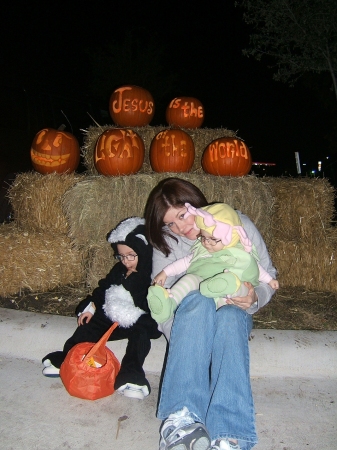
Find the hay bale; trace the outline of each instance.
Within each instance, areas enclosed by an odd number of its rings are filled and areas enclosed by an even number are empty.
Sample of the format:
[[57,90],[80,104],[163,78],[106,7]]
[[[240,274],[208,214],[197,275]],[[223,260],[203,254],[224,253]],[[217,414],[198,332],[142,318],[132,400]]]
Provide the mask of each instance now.
[[272,194],[275,200],[274,210],[272,218],[272,233],[275,238],[282,240],[300,240],[304,242],[318,244],[325,239],[327,232],[331,227],[335,211],[334,206],[335,190],[327,179],[315,178],[288,178],[284,177],[276,178],[268,178],[262,179],[270,186]]
[[97,286],[100,279],[104,278],[115,264],[114,253],[110,244],[106,243],[99,246],[95,246],[90,248],[87,260],[86,275],[86,284],[87,288],[91,291]]
[[0,295],[4,297],[17,293],[24,288],[34,292],[35,291],[45,292],[60,286],[67,285],[76,284],[84,279],[83,260],[81,252],[73,246],[70,241],[66,236],[52,232],[46,232],[40,233],[28,231],[20,231],[14,223],[0,226],[0,276],[1,280],[0,289]]
[[145,205],[149,194],[159,181],[165,178],[175,176],[190,181],[201,189],[209,202],[225,202],[247,214],[254,221],[267,243],[271,240],[270,231],[270,223],[273,204],[273,200],[269,186],[258,178],[253,176],[239,178],[235,177],[219,177],[203,174],[167,174],[142,174],[120,177],[89,176],[72,187],[64,194],[62,203],[69,225],[69,235],[78,248],[89,248],[93,246],[102,246],[106,241],[106,235],[118,222],[127,217],[134,216],[143,216]]
[[322,241],[318,244],[314,242],[309,243],[301,241],[274,239],[269,249],[272,260],[278,271],[278,277],[281,287],[302,287],[308,290],[319,291],[326,291],[337,292],[337,273],[336,250],[337,237],[335,229],[329,233],[331,236]]
[[42,175],[36,172],[26,172],[17,175],[9,191],[8,195],[14,211],[14,219],[18,227],[24,230],[37,232],[46,231],[51,232],[53,229],[59,233],[67,233],[67,229],[68,225],[61,206],[61,200],[63,195],[66,191],[80,180],[83,176],[76,174],[59,174],[55,173],[46,175]]
[[[195,147],[195,160],[190,172],[201,170],[201,159],[203,151],[209,143],[215,139],[222,137],[236,137],[236,133],[225,128],[213,129],[206,128],[190,129],[180,128],[192,137]],[[97,175],[98,173],[94,164],[94,149],[98,138],[105,130],[110,129],[118,128],[117,126],[109,125],[105,125],[100,127],[89,127],[87,130],[83,130],[85,134],[84,139],[84,144],[81,149],[85,167],[90,175]],[[151,143],[156,134],[160,132],[172,128],[165,126],[146,126],[142,127],[131,127],[129,128],[140,135],[144,142],[145,148],[145,154],[144,163],[141,169],[138,173],[153,173],[149,159],[149,152]]]

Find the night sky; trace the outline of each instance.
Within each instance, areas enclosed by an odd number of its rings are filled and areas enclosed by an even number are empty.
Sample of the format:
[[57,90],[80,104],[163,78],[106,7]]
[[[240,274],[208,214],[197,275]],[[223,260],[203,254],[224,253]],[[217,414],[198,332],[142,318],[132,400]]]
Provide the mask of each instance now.
[[[0,158],[1,172],[31,170],[29,155],[30,144],[35,134],[43,127],[56,127],[63,123],[82,140],[82,129],[94,124],[88,115],[89,110],[99,124],[112,123],[111,117],[103,115],[108,109],[109,94],[100,97],[95,93],[95,85],[110,94],[118,86],[131,82],[137,84],[143,71],[142,86],[153,94],[156,105],[156,115],[151,125],[165,125],[165,107],[173,97],[182,95],[196,97],[205,105],[204,127],[215,128],[224,127],[236,131],[249,147],[254,161],[276,162],[277,175],[290,174],[296,176],[295,151],[300,153],[301,162],[307,162],[308,167],[315,169],[317,160],[331,156],[327,139],[332,127],[330,103],[334,96],[325,77],[309,79],[293,88],[272,79],[272,71],[265,62],[259,62],[242,55],[242,50],[249,44],[249,29],[242,19],[242,11],[234,7],[234,1],[205,2],[199,7],[195,1],[146,2],[134,1],[121,2],[97,1],[50,2],[34,1],[19,5],[10,2],[2,12],[1,43],[1,75],[2,103],[1,116],[9,119],[2,120],[2,140]],[[112,41],[121,46],[128,32],[144,54],[150,48],[156,48],[162,52],[160,62],[149,76],[149,66],[141,67],[140,59],[136,72],[123,76],[123,69],[116,69],[105,87],[93,71],[88,52],[100,54]],[[160,91],[160,86],[170,87],[167,92]],[[313,89],[313,83],[320,89]]]

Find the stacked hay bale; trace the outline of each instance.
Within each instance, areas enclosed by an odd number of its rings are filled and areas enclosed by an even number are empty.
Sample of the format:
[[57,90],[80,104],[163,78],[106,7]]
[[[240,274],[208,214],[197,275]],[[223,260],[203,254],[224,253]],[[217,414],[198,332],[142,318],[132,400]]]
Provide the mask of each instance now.
[[61,200],[64,193],[82,178],[78,175],[63,175],[53,174],[44,176],[34,172],[18,174],[9,191],[9,197],[14,211],[14,222],[0,226],[0,272],[1,276],[0,295],[5,296],[17,293],[23,289],[44,292],[63,285],[74,284],[82,280],[84,276],[82,254],[72,243],[68,236],[68,225],[61,206]]
[[278,270],[281,286],[301,286],[309,290],[317,290],[337,292],[337,268],[336,259],[337,230],[333,223],[335,211],[334,204],[335,190],[326,179],[296,178],[265,178],[264,181],[270,186],[275,202],[271,223],[273,239],[269,248],[272,259]]
[[146,149],[145,162],[141,171],[135,175],[116,177],[107,177],[98,175],[93,162],[94,147],[100,134],[111,126],[88,128],[82,153],[87,169],[86,175],[62,174],[41,175],[35,172],[19,174],[8,193],[14,212],[14,223],[0,226],[0,295],[4,296],[16,293],[22,289],[44,292],[56,287],[83,282],[90,291],[97,286],[98,280],[104,276],[114,263],[111,247],[106,240],[106,236],[122,219],[132,216],[142,216],[149,193],[161,179],[175,176],[190,181],[201,189],[209,202],[225,202],[249,216],[260,231],[270,251],[274,263],[278,270],[281,286],[301,286],[313,290],[337,291],[337,270],[334,256],[337,242],[337,233],[332,223],[334,212],[334,188],[324,179],[258,178],[254,176],[236,177],[218,177],[205,174],[201,168],[201,156],[204,149],[212,140],[223,136],[234,137],[236,133],[225,129],[206,129],[184,130],[192,136],[196,150],[195,162],[191,173],[153,173],[149,163],[149,150],[152,138],[165,127],[152,127],[132,128],[143,138]]
[[209,202],[225,202],[249,215],[256,224],[267,242],[271,242],[270,225],[273,203],[270,187],[254,176],[249,176],[240,178],[232,177],[219,177],[203,174],[179,173],[154,173],[150,174],[141,174],[119,177],[90,176],[73,186],[63,196],[63,209],[69,223],[69,235],[75,245],[81,252],[86,253],[87,265],[86,269],[88,286],[92,289],[96,286],[99,279],[107,273],[113,263],[113,256],[111,248],[105,239],[108,232],[122,219],[132,216],[143,216],[145,205],[149,194],[159,181],[165,178],[175,176],[190,181],[202,190]]

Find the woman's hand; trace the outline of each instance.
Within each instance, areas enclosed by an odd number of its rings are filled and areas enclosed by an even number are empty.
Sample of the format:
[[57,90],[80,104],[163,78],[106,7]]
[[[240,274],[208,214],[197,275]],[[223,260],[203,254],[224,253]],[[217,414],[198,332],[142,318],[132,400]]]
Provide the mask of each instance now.
[[234,297],[227,299],[227,304],[232,304],[244,310],[246,310],[251,307],[253,303],[255,303],[258,299],[257,295],[252,284],[249,282],[244,282],[245,286],[249,289],[247,296],[243,297]]
[[167,276],[164,270],[163,270],[158,274],[157,274],[153,280],[153,284],[158,284],[156,285],[164,286],[164,284],[167,278]]
[[89,312],[83,312],[78,318],[77,323],[78,321],[78,326],[89,323],[91,319],[93,316],[93,314]]

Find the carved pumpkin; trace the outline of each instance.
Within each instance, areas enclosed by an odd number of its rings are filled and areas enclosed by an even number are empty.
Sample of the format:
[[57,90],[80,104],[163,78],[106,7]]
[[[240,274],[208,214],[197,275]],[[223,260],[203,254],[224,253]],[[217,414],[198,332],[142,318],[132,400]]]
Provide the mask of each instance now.
[[166,110],[166,120],[169,125],[173,126],[177,126],[185,128],[200,128],[204,120],[204,108],[202,104],[198,99],[191,97],[177,97],[172,100],[168,106]]
[[149,91],[141,87],[130,85],[125,85],[115,90],[110,97],[109,108],[110,114],[112,119],[116,125],[124,127],[135,127],[148,125],[152,120],[155,110],[153,98]]
[[156,172],[188,172],[191,168],[194,162],[195,152],[194,144],[192,139],[185,131],[175,129],[177,130],[168,130],[160,132],[153,138],[150,147],[150,162],[152,169]]
[[80,161],[80,148],[77,138],[71,133],[51,128],[45,128],[37,133],[32,143],[30,152],[32,165],[36,171],[42,174],[49,174],[54,172],[61,173],[70,173],[76,170]]
[[220,138],[213,141],[207,146],[203,153],[201,163],[204,171],[209,174],[224,176],[238,176],[236,177],[247,175],[251,169],[252,163],[251,155],[249,149],[241,139],[236,138],[224,137],[225,138]]
[[145,150],[143,141],[139,135],[130,129],[117,129],[109,129],[103,132],[98,139],[94,151],[94,163],[96,168],[99,173],[108,176],[116,176],[133,174],[139,171],[142,166],[144,159]]

